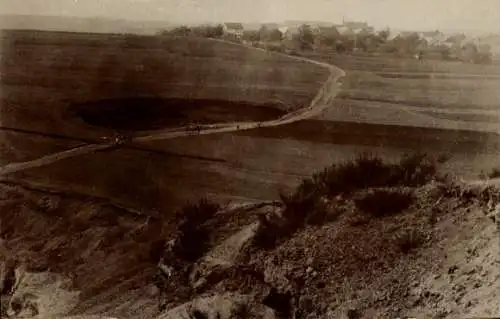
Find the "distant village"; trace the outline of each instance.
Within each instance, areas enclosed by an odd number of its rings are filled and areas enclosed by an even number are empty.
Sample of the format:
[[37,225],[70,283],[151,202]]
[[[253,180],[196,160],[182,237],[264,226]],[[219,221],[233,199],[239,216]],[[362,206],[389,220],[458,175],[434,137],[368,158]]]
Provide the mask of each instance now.
[[389,29],[377,30],[364,21],[345,20],[337,24],[331,23],[304,21],[287,21],[280,23],[247,24],[236,22],[226,22],[215,25],[191,26],[181,26],[168,31],[168,33],[187,35],[193,34],[211,37],[218,37],[271,50],[295,54],[306,51],[333,51],[341,53],[355,53],[392,54],[398,56],[412,56],[432,59],[455,60],[474,63],[490,63],[500,54],[500,36],[494,35],[487,37],[477,37],[459,33],[448,33],[437,30],[433,31],[401,31],[397,32]]
[[[309,25],[314,33],[320,33],[323,29],[334,28],[342,35],[357,35],[367,33],[373,33],[377,30],[366,22],[354,21],[344,21],[340,24],[331,24],[318,22],[300,21],[288,21],[281,24],[277,23],[268,23],[260,24],[257,28],[257,25],[246,25],[242,23],[227,22],[223,24],[225,34],[232,35],[242,38],[246,31],[253,31],[258,30],[263,27],[269,30],[278,29],[282,34],[284,39],[292,39],[293,36],[299,33],[299,30],[302,25]],[[399,36],[405,37],[414,34],[418,34],[420,38],[424,40],[431,45],[442,45],[450,47],[457,44],[457,39],[463,44],[468,41],[476,44],[480,44],[482,40],[487,40],[479,37],[469,36],[462,33],[443,32],[437,30],[433,31],[409,31],[391,32],[387,40],[391,40]],[[496,36],[497,39],[500,43],[500,36]]]

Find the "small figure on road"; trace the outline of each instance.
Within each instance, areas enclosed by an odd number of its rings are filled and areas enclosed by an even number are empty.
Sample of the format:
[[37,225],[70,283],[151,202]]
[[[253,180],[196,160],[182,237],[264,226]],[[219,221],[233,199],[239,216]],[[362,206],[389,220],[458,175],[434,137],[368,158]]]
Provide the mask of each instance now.
[[115,137],[115,142],[114,140],[115,145],[123,145],[128,142],[130,141],[130,137],[122,135],[117,135],[119,136]]
[[415,56],[415,57],[418,61],[422,61],[423,54],[420,50]]
[[101,137],[100,136],[100,140],[101,142],[107,144],[105,143],[110,143],[111,141],[111,139],[109,137],[105,136]]

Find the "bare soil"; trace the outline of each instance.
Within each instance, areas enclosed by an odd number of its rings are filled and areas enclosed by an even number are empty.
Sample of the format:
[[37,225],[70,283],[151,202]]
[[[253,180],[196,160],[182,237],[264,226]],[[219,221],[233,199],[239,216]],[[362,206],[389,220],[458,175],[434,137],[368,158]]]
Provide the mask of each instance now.
[[[163,297],[169,309],[198,297],[230,292],[244,294],[276,310],[295,312],[297,318],[343,318],[350,309],[368,318],[382,318],[401,316],[451,318],[466,315],[494,315],[498,310],[494,301],[498,294],[498,237],[495,223],[486,206],[489,197],[498,198],[498,191],[487,190],[482,186],[446,186],[436,182],[414,190],[417,201],[408,209],[395,215],[376,218],[358,210],[350,198],[329,199],[329,221],[321,226],[307,226],[271,250],[245,244],[234,265],[211,277],[203,290],[193,290],[187,276],[191,268],[178,268],[169,282],[170,288]],[[76,198],[24,189],[18,186],[2,184],[2,260],[16,259],[31,273],[53,272],[71,280],[59,298],[78,291],[78,303],[68,314],[97,314],[133,319],[142,315],[155,316],[158,312],[158,297],[153,284],[156,264],[162,253],[161,244],[173,237],[177,221],[170,219],[146,218],[91,198]],[[258,220],[256,211],[237,210],[232,213],[217,214],[209,222],[211,248],[216,246],[243,228]],[[260,213],[271,214],[269,210]],[[288,303],[287,292],[291,297]]]

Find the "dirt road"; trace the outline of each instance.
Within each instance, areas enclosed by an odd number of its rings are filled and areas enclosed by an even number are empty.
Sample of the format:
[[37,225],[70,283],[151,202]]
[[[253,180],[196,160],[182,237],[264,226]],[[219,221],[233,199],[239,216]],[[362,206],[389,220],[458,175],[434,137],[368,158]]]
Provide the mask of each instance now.
[[[195,127],[187,126],[158,131],[153,134],[145,136],[139,136],[131,139],[130,142],[143,142],[147,141],[171,139],[181,137],[233,132],[253,129],[263,127],[271,127],[288,124],[310,118],[321,113],[331,102],[335,98],[339,91],[340,86],[337,82],[339,78],[345,76],[345,72],[337,67],[324,62],[320,62],[301,57],[287,56],[288,58],[309,63],[315,64],[328,69],[330,71],[330,75],[311,102],[309,106],[300,109],[289,113],[277,119],[263,122],[239,122],[216,124],[199,125]],[[115,143],[108,143],[106,144],[90,144],[80,147],[52,154],[33,160],[25,162],[10,163],[0,168],[0,176],[14,173],[51,164],[66,159],[87,154],[93,152],[117,147]],[[285,55],[280,53],[269,52],[269,54]],[[249,47],[255,50],[265,50],[257,48]]]

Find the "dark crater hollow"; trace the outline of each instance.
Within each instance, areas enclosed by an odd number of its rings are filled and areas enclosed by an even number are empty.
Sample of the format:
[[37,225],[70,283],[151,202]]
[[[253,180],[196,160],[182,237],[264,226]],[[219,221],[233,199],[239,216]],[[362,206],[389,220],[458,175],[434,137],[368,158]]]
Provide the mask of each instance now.
[[74,104],[69,107],[71,113],[80,118],[87,124],[110,129],[128,131],[153,130],[195,123],[206,124],[212,123],[242,121],[263,121],[275,119],[286,113],[279,105],[270,103],[264,104],[257,104],[248,102],[221,100],[197,99],[142,97],[130,97],[132,98],[105,99]]

